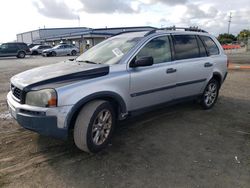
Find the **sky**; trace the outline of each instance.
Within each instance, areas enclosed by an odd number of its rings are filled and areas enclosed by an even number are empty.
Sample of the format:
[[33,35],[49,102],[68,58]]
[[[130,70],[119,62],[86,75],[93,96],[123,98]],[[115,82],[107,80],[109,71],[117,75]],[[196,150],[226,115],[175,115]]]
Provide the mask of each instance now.
[[216,36],[221,33],[227,33],[229,16],[231,11],[232,17],[231,21],[230,33],[236,35],[243,29],[250,29],[250,0],[191,0],[107,0],[9,0],[1,2],[0,11],[0,43],[16,40],[16,34],[41,28],[72,27],[88,27],[92,28],[115,27],[143,26],[166,27],[175,25],[180,27],[197,26]]

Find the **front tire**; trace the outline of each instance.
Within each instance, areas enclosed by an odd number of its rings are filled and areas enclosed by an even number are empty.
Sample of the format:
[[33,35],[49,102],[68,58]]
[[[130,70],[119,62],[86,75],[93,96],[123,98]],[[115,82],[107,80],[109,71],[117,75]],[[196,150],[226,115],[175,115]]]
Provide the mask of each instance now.
[[51,56],[55,57],[57,55],[55,51],[52,51],[51,54]]
[[115,114],[114,110],[112,106],[109,102],[102,100],[97,100],[88,103],[82,108],[77,117],[74,129],[74,141],[77,147],[81,150],[86,152],[95,153],[105,148],[110,141],[115,125],[116,121]]
[[213,107],[217,100],[219,93],[219,86],[220,88],[219,82],[215,79],[211,79],[207,85],[201,98],[201,106],[205,109],[209,109]]
[[38,51],[33,51],[32,55],[38,55],[39,54]]

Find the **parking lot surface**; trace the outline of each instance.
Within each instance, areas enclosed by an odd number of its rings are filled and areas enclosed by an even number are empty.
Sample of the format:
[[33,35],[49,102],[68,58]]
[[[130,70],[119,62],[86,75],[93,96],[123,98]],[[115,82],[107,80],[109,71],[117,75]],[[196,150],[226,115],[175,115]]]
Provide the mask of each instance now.
[[10,117],[6,104],[6,95],[9,89],[9,78],[17,73],[35,67],[59,62],[72,57],[55,57],[47,58],[39,57],[28,57],[24,59],[8,58],[0,58],[0,187],[105,187],[209,187],[224,187],[229,188],[242,187],[246,188],[250,187],[250,87],[250,70],[239,70],[229,71],[228,77],[221,90],[219,99],[213,109],[206,111],[202,110],[199,105],[193,102],[167,107],[132,118],[118,124],[111,146],[97,154],[89,154],[79,151],[74,145],[72,138],[67,141],[58,140],[40,135],[22,128]]

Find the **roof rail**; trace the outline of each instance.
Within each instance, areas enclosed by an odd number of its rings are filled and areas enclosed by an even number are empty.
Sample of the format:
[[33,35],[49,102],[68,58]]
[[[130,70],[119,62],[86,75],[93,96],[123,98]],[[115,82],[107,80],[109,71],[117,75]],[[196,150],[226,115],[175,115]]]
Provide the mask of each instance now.
[[152,31],[158,28],[153,28],[151,29],[147,29],[133,30],[128,30],[122,31],[118,33],[112,34],[112,37],[115,36],[126,33],[139,32],[150,31]]
[[170,27],[160,28],[162,30],[178,30],[191,31],[198,32],[202,32],[209,33],[207,31],[200,29],[197,27],[179,27],[174,26]]
[[173,27],[158,28],[150,31],[145,34],[144,36],[147,36],[154,33],[159,30],[167,30],[171,31],[182,30],[186,31],[201,32],[208,33],[207,31],[200,29],[197,27],[179,27],[171,26]]

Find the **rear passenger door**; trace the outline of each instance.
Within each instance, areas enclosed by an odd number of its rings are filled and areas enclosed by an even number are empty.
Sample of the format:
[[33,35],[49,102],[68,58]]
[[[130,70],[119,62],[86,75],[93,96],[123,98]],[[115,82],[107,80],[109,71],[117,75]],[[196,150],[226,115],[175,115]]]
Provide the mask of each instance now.
[[56,51],[57,55],[64,55],[65,53],[65,47],[64,46],[66,45],[61,45],[61,47],[60,45]]
[[177,35],[172,35],[173,42],[175,55],[175,62],[177,71],[176,74],[176,93],[175,97],[176,99],[189,97],[197,95],[201,93],[203,87],[206,83],[212,72],[213,65],[210,61],[203,43],[199,37],[195,35],[179,35],[175,34]]

